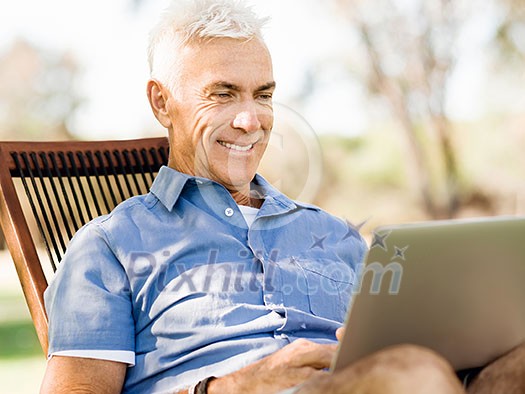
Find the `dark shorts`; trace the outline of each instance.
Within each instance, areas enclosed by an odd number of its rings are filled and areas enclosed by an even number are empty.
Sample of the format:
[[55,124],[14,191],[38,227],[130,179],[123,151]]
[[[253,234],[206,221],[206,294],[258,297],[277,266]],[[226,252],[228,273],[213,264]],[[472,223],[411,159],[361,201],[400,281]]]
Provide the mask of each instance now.
[[459,379],[462,383],[465,388],[467,388],[482,370],[485,367],[477,367],[475,368],[470,368],[457,371],[456,370],[456,374]]

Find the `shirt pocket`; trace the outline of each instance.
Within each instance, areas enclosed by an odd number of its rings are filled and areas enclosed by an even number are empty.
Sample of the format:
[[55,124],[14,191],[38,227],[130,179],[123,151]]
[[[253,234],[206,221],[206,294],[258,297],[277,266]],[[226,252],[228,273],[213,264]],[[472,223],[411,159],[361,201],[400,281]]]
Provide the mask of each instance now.
[[323,259],[303,259],[295,261],[301,268],[305,277],[307,286],[306,291],[308,298],[310,312],[317,316],[340,322],[344,321],[351,296],[354,278],[354,274],[351,268],[343,262]]

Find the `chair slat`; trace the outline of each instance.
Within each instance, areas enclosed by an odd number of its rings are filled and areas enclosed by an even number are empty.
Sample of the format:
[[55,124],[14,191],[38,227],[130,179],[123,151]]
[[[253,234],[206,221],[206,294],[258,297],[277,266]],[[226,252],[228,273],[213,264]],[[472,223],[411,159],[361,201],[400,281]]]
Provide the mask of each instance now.
[[53,169],[55,178],[58,180],[59,184],[62,194],[63,200],[67,208],[69,221],[65,221],[65,225],[67,226],[68,230],[68,235],[71,239],[73,233],[79,228],[73,210],[70,200],[69,192],[67,190],[62,176],[61,176],[55,152],[51,152],[49,154]]
[[93,172],[94,177],[96,181],[98,191],[99,191],[102,198],[102,202],[104,203],[104,208],[102,212],[105,213],[109,212],[111,210],[111,206],[108,201],[106,197],[106,193],[102,192],[106,189],[102,184],[102,180],[96,165],[93,158],[93,153],[90,151],[86,151],[85,155],[88,161],[89,165]]
[[73,179],[77,182],[72,182],[80,192],[80,194],[82,201],[80,202],[79,209],[85,208],[88,220],[92,220],[97,214],[93,215],[86,193],[86,191],[83,185],[82,180],[83,179],[85,180],[86,176],[80,172],[76,164],[74,152],[69,151],[66,155],[69,160],[69,167],[73,175],[72,181]]
[[102,173],[106,182],[108,193],[111,199],[112,206],[114,207],[118,204],[117,199],[113,190],[113,189],[107,169],[104,163],[102,152],[98,151],[95,152],[95,156],[97,159],[98,165],[100,166]]
[[128,174],[123,164],[123,161],[121,156],[122,152],[117,150],[116,150],[112,152],[114,157],[116,161],[116,167],[119,171],[121,174],[126,175],[121,178],[123,182],[127,189],[128,195],[127,193],[126,198],[130,196],[134,195],[131,185],[127,176]]
[[104,155],[109,165],[110,173],[115,181],[119,195],[119,201],[123,201],[126,197],[124,192],[122,188],[121,182],[119,180],[118,175],[119,173],[113,162],[111,153],[108,151],[104,151]]
[[[64,228],[67,234],[67,240],[71,239],[73,235],[69,225],[67,225],[68,221],[68,217],[65,211],[66,205],[61,199],[55,184],[55,178],[51,172],[51,168],[47,159],[47,155],[43,152],[39,154],[43,167],[43,174],[48,177],[51,190],[53,194],[52,199],[57,203],[47,207],[52,211],[55,206],[58,210],[61,220],[61,226],[57,226],[56,230],[59,234],[61,227]],[[65,242],[63,251],[65,252]]]
[[69,189],[73,198],[73,201],[76,211],[73,217],[78,217],[79,222],[73,221],[76,232],[81,226],[81,224],[86,222],[86,218],[84,217],[83,212],[78,193],[73,181],[74,177],[69,169],[69,165],[67,163],[66,156],[64,152],[60,151],[57,154],[62,164]]
[[[42,239],[44,243],[45,248],[47,252],[50,263],[54,272],[56,269],[55,260],[51,252],[51,247],[49,243],[49,238],[45,236],[44,227],[42,221],[41,216],[37,210],[35,202],[25,175],[29,173],[25,171],[19,159],[19,154],[16,152],[12,155],[16,165],[16,167],[19,171],[19,178],[20,178],[30,205],[33,216],[34,217],[39,231],[42,235]],[[25,152],[22,152],[23,158],[26,158],[23,161],[25,167],[28,171],[30,170],[27,166],[27,156]]]
[[[35,168],[32,168],[27,158],[27,155],[22,154],[22,157],[29,171],[31,184],[32,184],[38,206],[40,210],[40,214],[44,221],[46,230],[49,238],[51,240],[52,250],[59,261],[62,257],[61,250],[64,252],[66,247],[64,241],[61,237],[54,235],[53,227],[51,223],[55,224],[55,229],[59,227],[55,216],[49,213],[44,204],[44,200],[50,207],[51,203],[48,191],[44,184],[41,169],[35,152],[29,152],[29,157],[30,157]],[[44,194],[44,199],[40,196]],[[38,183],[40,183],[40,188],[38,187]],[[61,249],[59,246],[60,242]]]
[[[143,183],[146,187],[150,184],[149,183],[146,177],[145,169],[142,164],[140,157],[136,149],[133,149],[131,152],[138,168],[138,173],[141,175]],[[143,194],[147,192],[147,190],[141,190],[142,195]]]
[[[43,350],[47,353],[47,320],[43,303],[43,292],[47,286],[46,272],[55,272],[71,238],[79,228],[94,217],[110,212],[118,203],[131,196],[147,192],[161,166],[167,164],[168,144],[166,137],[117,141],[55,142],[0,142],[0,223],[19,276],[22,286]],[[37,244],[46,250],[48,263],[37,255]]]

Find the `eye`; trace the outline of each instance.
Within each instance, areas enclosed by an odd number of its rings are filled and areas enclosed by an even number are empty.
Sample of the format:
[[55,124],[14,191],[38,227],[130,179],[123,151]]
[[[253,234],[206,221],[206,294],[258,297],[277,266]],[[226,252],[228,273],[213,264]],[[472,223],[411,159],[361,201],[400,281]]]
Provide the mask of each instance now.
[[265,101],[270,101],[272,98],[272,94],[270,93],[262,93],[257,96],[260,100]]
[[214,93],[214,96],[220,99],[225,99],[231,97],[231,94],[226,92],[216,92],[218,93]]

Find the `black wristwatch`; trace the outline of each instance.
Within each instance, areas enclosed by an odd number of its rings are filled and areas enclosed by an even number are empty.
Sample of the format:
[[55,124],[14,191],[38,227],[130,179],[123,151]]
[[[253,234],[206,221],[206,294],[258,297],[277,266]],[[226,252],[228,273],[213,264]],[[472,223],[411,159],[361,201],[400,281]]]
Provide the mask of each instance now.
[[198,382],[196,386],[193,387],[195,387],[194,392],[196,394],[207,394],[207,392],[208,384],[213,380],[217,378],[213,376],[210,376]]

